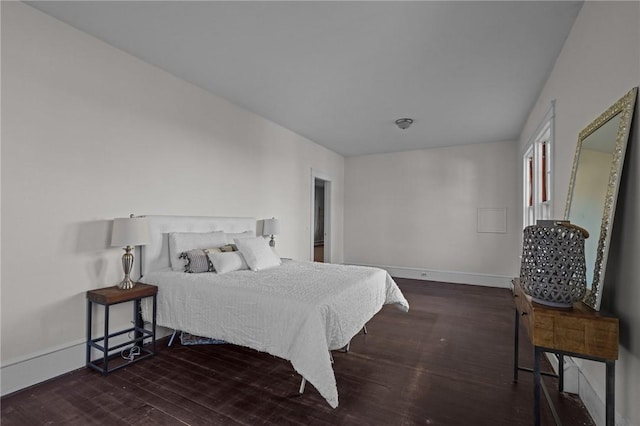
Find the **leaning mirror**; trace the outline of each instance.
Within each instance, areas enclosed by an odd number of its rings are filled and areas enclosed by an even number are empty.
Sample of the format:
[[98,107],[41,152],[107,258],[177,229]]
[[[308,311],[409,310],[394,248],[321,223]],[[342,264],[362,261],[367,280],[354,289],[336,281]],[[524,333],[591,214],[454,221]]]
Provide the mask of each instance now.
[[615,211],[616,202],[637,92],[637,87],[630,91],[580,132],[573,164],[564,218],[586,229],[590,235],[585,244],[585,251],[587,283],[587,290],[583,302],[595,310],[600,310],[601,297]]

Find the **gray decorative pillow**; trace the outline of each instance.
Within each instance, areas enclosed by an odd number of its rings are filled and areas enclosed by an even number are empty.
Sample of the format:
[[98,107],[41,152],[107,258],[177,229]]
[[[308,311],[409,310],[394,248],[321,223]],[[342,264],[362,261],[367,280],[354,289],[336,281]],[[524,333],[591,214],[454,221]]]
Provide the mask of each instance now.
[[182,252],[179,257],[179,258],[187,261],[184,267],[184,272],[191,273],[197,273],[210,272],[214,270],[212,264],[209,259],[207,255],[208,249],[195,249],[184,252]]

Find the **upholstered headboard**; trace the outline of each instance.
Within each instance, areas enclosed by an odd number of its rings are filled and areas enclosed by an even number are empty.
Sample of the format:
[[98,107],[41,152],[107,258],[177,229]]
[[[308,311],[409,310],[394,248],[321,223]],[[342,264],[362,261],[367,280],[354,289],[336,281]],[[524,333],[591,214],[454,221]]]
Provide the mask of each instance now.
[[222,217],[188,216],[147,215],[150,229],[151,243],[141,247],[141,267],[140,271],[142,275],[151,271],[166,269],[170,267],[168,234],[172,232],[201,232],[224,231],[230,233],[239,233],[247,231],[256,232],[256,218],[240,217]]

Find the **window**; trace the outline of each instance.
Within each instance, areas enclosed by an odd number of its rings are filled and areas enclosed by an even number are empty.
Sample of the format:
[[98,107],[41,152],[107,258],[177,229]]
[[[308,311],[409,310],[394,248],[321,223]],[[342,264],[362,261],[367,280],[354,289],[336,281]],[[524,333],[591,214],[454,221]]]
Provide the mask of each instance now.
[[552,177],[553,136],[554,102],[552,106],[525,149],[523,157],[523,226],[527,226],[535,224],[537,220],[551,219],[553,214],[552,205],[552,190],[553,186]]
[[535,223],[534,191],[534,161],[533,148],[531,145],[525,154],[523,167],[524,173],[524,216],[523,223],[524,227],[528,226]]

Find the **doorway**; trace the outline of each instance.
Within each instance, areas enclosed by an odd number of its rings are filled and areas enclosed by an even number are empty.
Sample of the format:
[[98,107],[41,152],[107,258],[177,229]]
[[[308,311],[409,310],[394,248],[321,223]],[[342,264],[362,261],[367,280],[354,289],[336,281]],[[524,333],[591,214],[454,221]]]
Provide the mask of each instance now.
[[311,233],[311,259],[316,262],[331,263],[331,253],[330,228],[331,220],[330,216],[331,186],[331,181],[327,175],[312,170],[312,195],[311,206],[312,210]]

